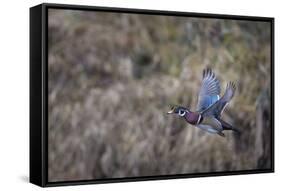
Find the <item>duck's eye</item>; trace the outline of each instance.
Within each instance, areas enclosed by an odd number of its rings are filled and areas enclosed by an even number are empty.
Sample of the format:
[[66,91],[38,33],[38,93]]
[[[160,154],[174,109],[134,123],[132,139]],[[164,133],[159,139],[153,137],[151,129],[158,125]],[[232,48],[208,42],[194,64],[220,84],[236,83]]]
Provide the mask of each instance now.
[[184,116],[185,115],[185,111],[183,110],[179,110],[179,114],[180,116]]

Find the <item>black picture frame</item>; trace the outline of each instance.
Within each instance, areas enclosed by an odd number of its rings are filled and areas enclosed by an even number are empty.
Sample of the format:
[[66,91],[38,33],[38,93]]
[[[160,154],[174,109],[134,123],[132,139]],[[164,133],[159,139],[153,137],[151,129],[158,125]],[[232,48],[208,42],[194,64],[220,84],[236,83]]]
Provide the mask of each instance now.
[[[266,17],[243,16],[235,15],[210,14],[202,13],[193,13],[169,11],[135,9],[103,7],[57,4],[46,4],[44,3],[30,8],[30,182],[39,186],[46,187],[54,186],[75,185],[120,182],[173,179],[180,178],[188,178],[212,176],[236,175],[243,174],[268,173],[274,172],[274,18]],[[271,168],[260,170],[248,170],[225,172],[212,172],[196,174],[172,175],[155,176],[139,177],[115,178],[99,180],[65,181],[57,182],[48,182],[48,143],[47,145],[48,136],[48,83],[48,8],[61,9],[114,12],[119,13],[132,13],[156,15],[183,16],[201,18],[213,18],[239,20],[260,21],[269,22],[271,25],[271,77],[271,113],[272,111],[271,120],[271,160]]]

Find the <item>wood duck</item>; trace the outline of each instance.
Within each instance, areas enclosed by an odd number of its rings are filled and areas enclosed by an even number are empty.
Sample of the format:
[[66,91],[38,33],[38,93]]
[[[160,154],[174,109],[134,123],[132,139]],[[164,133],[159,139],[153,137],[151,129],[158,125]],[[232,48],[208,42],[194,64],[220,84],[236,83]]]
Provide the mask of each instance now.
[[197,111],[193,112],[188,109],[188,108],[180,106],[173,107],[167,114],[176,114],[185,119],[188,123],[197,127],[210,133],[217,134],[223,137],[226,135],[222,132],[225,130],[231,130],[236,132],[240,134],[240,131],[236,128],[235,128],[230,124],[222,120],[221,116],[225,108],[233,97],[236,89],[236,85],[232,82],[228,82],[224,95],[220,98],[220,85],[219,81],[211,69],[208,68],[203,70],[203,78],[201,87],[198,98]]

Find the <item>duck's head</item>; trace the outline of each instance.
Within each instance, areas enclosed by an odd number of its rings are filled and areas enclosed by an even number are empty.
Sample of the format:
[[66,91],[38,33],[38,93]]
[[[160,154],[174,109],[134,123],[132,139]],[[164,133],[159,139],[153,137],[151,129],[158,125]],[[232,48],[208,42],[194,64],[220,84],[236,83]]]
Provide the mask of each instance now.
[[181,117],[185,116],[187,112],[188,114],[190,112],[187,108],[180,106],[173,106],[170,111],[167,112],[167,114],[176,114],[180,116]]

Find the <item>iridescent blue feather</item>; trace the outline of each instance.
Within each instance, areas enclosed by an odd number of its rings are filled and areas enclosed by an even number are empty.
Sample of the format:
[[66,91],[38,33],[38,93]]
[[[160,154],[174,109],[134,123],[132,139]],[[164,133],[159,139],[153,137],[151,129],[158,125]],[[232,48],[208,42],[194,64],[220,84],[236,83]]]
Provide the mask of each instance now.
[[220,96],[220,85],[219,81],[214,74],[211,69],[205,69],[203,72],[203,78],[201,88],[199,93],[198,100],[197,111],[202,111],[206,109],[212,105],[219,100]]
[[204,96],[204,98],[200,104],[200,109],[201,107],[200,111],[201,111],[207,108],[212,105],[217,101],[218,101],[220,97],[218,96],[220,95],[214,95],[212,96]]

